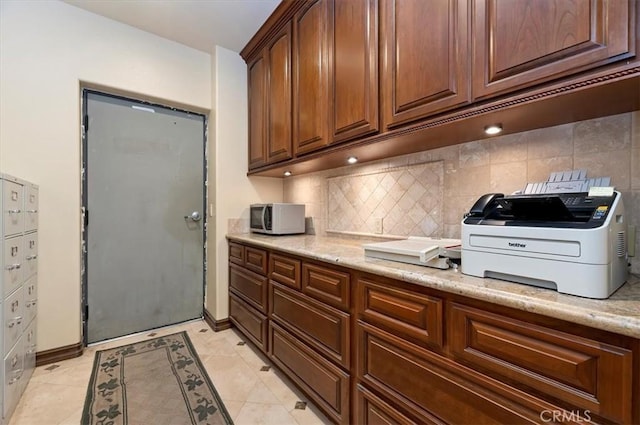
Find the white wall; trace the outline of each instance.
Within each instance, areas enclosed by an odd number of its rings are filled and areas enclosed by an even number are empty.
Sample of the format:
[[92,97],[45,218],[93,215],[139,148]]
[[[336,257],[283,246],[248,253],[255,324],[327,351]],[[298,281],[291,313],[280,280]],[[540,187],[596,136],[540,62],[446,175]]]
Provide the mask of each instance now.
[[[200,112],[211,109],[211,60],[209,55],[90,13],[58,1],[23,1],[1,0],[0,5],[0,170],[40,184],[39,276],[38,281],[38,351],[79,343],[81,333],[80,226],[80,82],[89,82],[136,94],[138,98],[163,99],[169,104],[189,105]],[[233,115],[242,115],[246,121],[246,110],[235,109]],[[240,145],[246,145],[246,137],[234,139]],[[246,160],[236,166],[245,170]]]
[[[218,320],[228,317],[228,251],[225,236],[228,231],[228,219],[249,218],[248,206],[252,203],[269,202],[281,202],[283,195],[283,179],[255,177],[247,178],[248,138],[247,67],[239,54],[218,46],[212,56],[214,74],[213,85],[214,112],[210,118],[210,135],[215,131],[215,152],[209,153],[210,183],[215,181],[215,194],[210,190],[210,199],[215,199],[215,235],[209,234],[209,265],[215,257],[215,269],[210,268],[206,306],[209,312]],[[210,139],[210,147],[214,144]]]

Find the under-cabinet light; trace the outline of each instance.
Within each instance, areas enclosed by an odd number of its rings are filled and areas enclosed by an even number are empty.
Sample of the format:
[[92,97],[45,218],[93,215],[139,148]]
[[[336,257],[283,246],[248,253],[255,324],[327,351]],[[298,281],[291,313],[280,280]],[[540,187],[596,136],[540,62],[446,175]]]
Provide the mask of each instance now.
[[357,157],[353,156],[351,156],[347,158],[347,162],[350,164],[354,164],[358,162],[358,161]]
[[287,177],[292,175],[291,171],[288,171],[288,170],[284,172],[284,176]]
[[490,135],[495,135],[501,133],[503,129],[501,124],[493,124],[495,125],[486,126],[484,129],[485,134]]

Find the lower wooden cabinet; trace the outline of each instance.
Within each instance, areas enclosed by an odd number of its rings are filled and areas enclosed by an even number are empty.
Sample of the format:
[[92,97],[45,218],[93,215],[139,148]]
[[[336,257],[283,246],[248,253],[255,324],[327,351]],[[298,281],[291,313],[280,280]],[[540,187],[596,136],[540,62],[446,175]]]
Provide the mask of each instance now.
[[229,241],[229,317],[231,322],[248,338],[266,354],[268,347],[268,340],[267,335],[268,331],[267,310],[268,279],[267,274],[268,254],[266,250]]
[[449,308],[450,344],[455,357],[465,363],[486,371],[497,378],[556,398],[582,409],[619,423],[631,423],[633,354],[631,350],[573,335],[553,329],[534,325],[453,302]]
[[270,359],[281,369],[299,386],[309,395],[311,399],[327,413],[331,419],[340,424],[349,424],[349,401],[350,375],[345,372],[307,346],[298,339],[271,320],[269,325],[269,331]]
[[348,370],[350,365],[350,318],[348,314],[298,293],[288,288],[272,283],[270,287],[269,302],[269,317],[287,328],[300,339],[327,358]]
[[359,424],[372,424],[389,425],[393,424],[406,425],[416,425],[422,423],[426,425],[444,424],[435,418],[431,421],[427,422],[412,419],[389,404],[361,385],[356,385],[354,396],[354,423]]
[[230,319],[244,335],[255,344],[334,422],[340,424],[484,424],[570,423],[640,424],[640,340],[586,327],[437,290],[273,250],[247,246],[235,242],[230,254]]
[[531,424],[540,422],[540,412],[558,408],[460,366],[447,359],[360,321],[357,326],[358,354],[357,378],[367,386],[381,393],[424,423],[442,422],[456,424]]
[[236,295],[252,306],[263,314],[267,314],[267,278],[258,274],[245,269],[236,265],[229,264],[229,285],[231,290],[235,291]]
[[359,279],[356,300],[358,310],[363,318],[379,327],[388,329],[397,335],[401,335],[420,345],[440,349],[443,345],[443,321],[444,301],[440,298],[431,296],[400,288],[396,288],[368,279]]
[[244,302],[236,295],[232,292],[230,295],[230,320],[237,328],[265,353],[267,352],[267,317],[261,314]]

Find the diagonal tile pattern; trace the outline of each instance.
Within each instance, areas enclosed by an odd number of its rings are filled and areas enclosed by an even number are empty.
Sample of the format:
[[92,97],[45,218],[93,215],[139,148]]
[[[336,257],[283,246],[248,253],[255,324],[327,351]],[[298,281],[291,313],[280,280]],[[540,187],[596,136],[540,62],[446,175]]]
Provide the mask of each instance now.
[[[296,425],[327,424],[331,423],[317,408],[304,397],[286,377],[272,367],[268,359],[250,344],[242,343],[241,336],[231,329],[218,332],[209,332],[206,322],[199,320],[156,330],[150,334],[139,334],[88,347],[81,357],[56,363],[57,367],[50,365],[37,368],[8,425],[67,425],[80,423],[88,383],[96,351],[150,338],[186,330],[202,362],[236,425],[271,424],[289,424]],[[302,400],[308,406],[302,411],[295,406]],[[175,406],[163,406],[163,408],[175,408]]]
[[378,233],[378,222],[382,220],[383,233],[391,235],[441,237],[443,232],[444,161],[434,161],[425,163],[381,170],[376,172],[327,178],[328,191],[327,220],[328,229],[334,231],[368,233]]

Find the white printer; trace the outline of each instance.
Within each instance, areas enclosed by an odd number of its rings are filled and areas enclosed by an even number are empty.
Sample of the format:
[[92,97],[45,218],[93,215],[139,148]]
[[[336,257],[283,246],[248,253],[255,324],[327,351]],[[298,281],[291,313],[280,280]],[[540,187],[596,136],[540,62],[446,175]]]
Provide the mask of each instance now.
[[591,298],[603,299],[608,297],[626,281],[628,274],[628,265],[624,208],[620,193],[610,188],[588,187],[596,182],[569,180],[555,183],[553,174],[548,182],[527,186],[523,194],[504,196],[500,194],[486,194],[477,201],[462,222],[462,272],[469,275],[495,278],[553,289],[559,292]]

